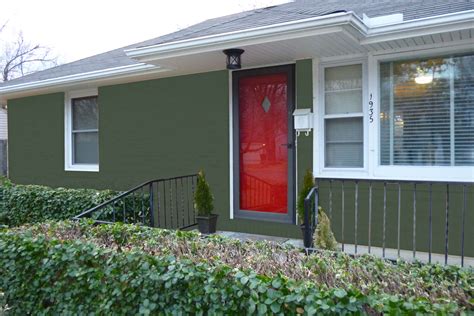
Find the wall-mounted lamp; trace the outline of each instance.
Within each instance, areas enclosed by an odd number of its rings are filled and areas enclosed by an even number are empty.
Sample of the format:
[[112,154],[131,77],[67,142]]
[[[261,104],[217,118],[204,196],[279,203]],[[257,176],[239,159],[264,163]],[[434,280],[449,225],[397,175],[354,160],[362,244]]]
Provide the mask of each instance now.
[[226,68],[229,69],[240,69],[241,67],[241,56],[244,51],[243,49],[227,49],[222,52],[227,55],[226,56]]

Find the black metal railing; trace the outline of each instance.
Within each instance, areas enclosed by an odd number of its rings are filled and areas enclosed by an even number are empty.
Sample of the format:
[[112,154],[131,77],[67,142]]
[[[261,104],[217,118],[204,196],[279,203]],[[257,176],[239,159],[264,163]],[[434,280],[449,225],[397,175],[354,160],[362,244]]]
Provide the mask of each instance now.
[[304,203],[305,212],[304,215],[304,244],[305,248],[314,248],[313,241],[313,235],[316,229],[318,222],[318,216],[319,196],[317,187],[313,187],[305,198]]
[[[373,253],[383,257],[412,259],[432,262],[455,263],[464,266],[466,257],[474,257],[473,244],[465,244],[472,236],[472,229],[466,237],[466,228],[472,227],[472,220],[466,225],[466,216],[472,217],[474,183],[462,182],[367,180],[357,179],[318,179],[317,184],[305,199],[305,223],[311,222],[311,225],[306,225],[304,240],[305,247],[309,248],[313,247],[313,236],[316,226],[318,205],[323,207],[331,221],[331,225],[342,251],[353,253]],[[468,210],[468,199],[471,210]]]
[[195,215],[196,215],[193,201],[194,193],[197,182],[197,175],[189,175],[163,179],[151,180],[137,186],[113,198],[74,217],[73,219],[89,218],[98,223],[108,224],[118,222],[137,224],[153,227],[172,229],[185,229],[196,225]]

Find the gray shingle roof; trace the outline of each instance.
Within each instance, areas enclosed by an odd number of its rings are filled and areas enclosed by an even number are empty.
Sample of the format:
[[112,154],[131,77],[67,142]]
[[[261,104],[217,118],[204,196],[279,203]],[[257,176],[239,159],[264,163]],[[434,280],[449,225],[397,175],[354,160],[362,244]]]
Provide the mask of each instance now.
[[153,45],[217,34],[246,29],[319,16],[342,10],[351,11],[361,17],[364,13],[370,17],[378,16],[396,13],[403,13],[405,20],[409,20],[445,14],[474,9],[474,0],[345,0],[297,0],[294,2],[248,11],[207,20],[176,32],[145,41],[86,58],[38,72],[0,84],[1,87],[71,75],[122,66],[132,65],[138,63],[125,55],[124,49]]

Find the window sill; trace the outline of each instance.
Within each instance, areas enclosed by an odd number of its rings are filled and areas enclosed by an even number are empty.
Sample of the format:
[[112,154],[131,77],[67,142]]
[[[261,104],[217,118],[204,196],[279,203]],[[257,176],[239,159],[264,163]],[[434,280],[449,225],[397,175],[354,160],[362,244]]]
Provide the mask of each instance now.
[[70,171],[89,172],[99,172],[99,165],[85,164],[77,164],[75,165],[70,165],[65,167],[65,171]]
[[377,165],[374,171],[374,177],[379,178],[387,178],[397,180],[407,180],[430,181],[459,182],[474,182],[474,171],[472,167],[468,166],[385,166]]

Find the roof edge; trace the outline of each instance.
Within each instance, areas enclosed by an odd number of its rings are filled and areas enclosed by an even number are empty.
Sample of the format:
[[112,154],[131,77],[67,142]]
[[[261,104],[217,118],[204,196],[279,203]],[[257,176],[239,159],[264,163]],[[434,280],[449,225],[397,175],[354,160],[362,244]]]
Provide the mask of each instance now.
[[467,10],[441,15],[411,20],[385,25],[370,27],[352,11],[321,16],[243,30],[200,37],[167,43],[128,49],[124,50],[127,56],[141,62],[148,62],[168,58],[207,52],[210,51],[248,45],[270,41],[287,36],[289,37],[310,32],[327,33],[333,31],[336,26],[348,26],[354,29],[360,36],[356,39],[363,45],[407,37],[411,35],[423,35],[471,28],[474,24],[474,10]]
[[36,90],[53,86],[69,85],[96,80],[109,79],[117,78],[122,76],[126,76],[152,72],[162,72],[167,71],[170,69],[148,64],[141,63],[130,65],[110,68],[88,72],[65,76],[42,80],[18,84],[4,87],[0,87],[0,102],[5,99],[11,94],[29,90],[29,91]]
[[150,61],[173,57],[184,56],[240,46],[262,43],[291,38],[335,32],[351,28],[354,39],[362,45],[408,37],[416,35],[424,35],[470,28],[474,28],[474,10],[468,10],[448,14],[400,22],[388,25],[369,27],[353,11],[337,13],[254,28],[200,37],[162,44],[128,49],[124,50],[127,56],[137,61],[137,64],[117,67],[36,81],[10,85],[5,87],[0,87],[0,103],[4,102],[11,95],[26,92],[32,92],[53,87],[59,87],[90,82],[94,82],[151,73],[170,71],[171,69],[145,63]]
[[383,25],[369,28],[365,38],[361,40],[361,44],[365,45],[382,41],[387,41],[410,37],[412,35],[420,36],[441,32],[447,32],[465,29],[468,28],[474,28],[474,10],[467,10],[447,14],[423,18],[405,21],[398,23],[387,25]]
[[315,31],[319,29],[322,32],[331,32],[334,27],[342,25],[351,24],[362,32],[367,32],[367,27],[358,16],[351,12],[342,12],[333,14],[298,20],[242,30],[200,37],[167,43],[128,49],[124,50],[127,56],[136,60],[143,62],[155,59],[159,59],[180,56],[189,54],[198,53],[219,49],[231,48],[235,45],[248,45],[254,42],[259,42],[270,41],[276,36],[280,37],[285,35],[289,36],[306,31]]

